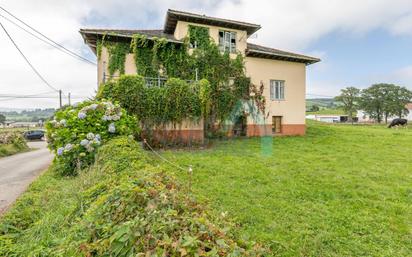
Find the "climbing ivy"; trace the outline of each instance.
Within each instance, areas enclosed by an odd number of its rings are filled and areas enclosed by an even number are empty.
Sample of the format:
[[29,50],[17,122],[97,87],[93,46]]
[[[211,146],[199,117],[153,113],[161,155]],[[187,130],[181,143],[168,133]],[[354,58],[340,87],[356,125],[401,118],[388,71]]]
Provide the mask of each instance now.
[[195,48],[207,48],[210,42],[209,30],[207,27],[203,27],[199,26],[189,25],[188,27],[188,31],[190,47]]
[[125,66],[126,56],[130,51],[130,44],[128,43],[112,43],[106,45],[108,50],[109,58],[108,70],[111,77],[112,76],[113,76],[116,71],[119,71],[119,74],[124,74],[125,72]]
[[130,51],[130,43],[126,42],[121,42],[106,40],[110,38],[110,35],[105,35],[101,39],[97,40],[96,47],[96,51],[98,59],[102,58],[101,57],[103,47],[107,48],[108,54],[108,67],[109,75],[112,76],[118,71],[120,76],[125,73],[125,66],[126,56]]
[[[181,44],[170,42],[163,38],[148,38],[144,35],[137,34],[133,36],[130,44],[120,42],[116,43],[102,40],[97,50],[98,54],[102,46],[107,47],[109,54],[109,71],[111,75],[118,70],[123,75],[126,54],[130,51],[134,54],[134,58],[137,74],[146,77],[153,77],[178,78],[185,80],[206,79],[202,82],[196,83],[192,91],[198,94],[189,100],[196,110],[188,110],[189,105],[181,109],[177,108],[178,95],[183,94],[183,91],[171,91],[174,84],[179,84],[179,90],[188,87],[180,82],[170,80],[164,88],[148,88],[145,92],[144,108],[139,110],[139,120],[147,120],[146,124],[157,125],[169,122],[176,124],[182,121],[183,112],[189,112],[192,119],[203,115],[206,130],[212,130],[219,129],[222,123],[231,118],[234,107],[244,100],[251,100],[256,103],[259,111],[264,112],[265,100],[263,96],[263,85],[258,89],[250,83],[250,79],[245,76],[244,59],[241,53],[237,54],[236,58],[232,58],[228,52],[222,53],[216,43],[210,39],[208,27],[190,25],[188,29],[188,35]],[[189,52],[190,47],[197,46]],[[159,104],[167,105],[160,108]],[[250,93],[251,89],[253,93],[251,97]]]

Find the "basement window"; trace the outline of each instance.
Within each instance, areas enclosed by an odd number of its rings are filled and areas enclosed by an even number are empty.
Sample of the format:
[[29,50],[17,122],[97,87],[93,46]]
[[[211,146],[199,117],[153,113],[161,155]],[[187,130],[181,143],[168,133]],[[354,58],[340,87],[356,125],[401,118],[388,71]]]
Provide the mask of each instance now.
[[271,100],[283,100],[285,99],[285,95],[284,91],[285,91],[284,81],[280,80],[271,80],[270,83],[270,96]]
[[234,53],[236,52],[236,32],[224,31],[219,31],[219,48],[221,52],[225,52]]

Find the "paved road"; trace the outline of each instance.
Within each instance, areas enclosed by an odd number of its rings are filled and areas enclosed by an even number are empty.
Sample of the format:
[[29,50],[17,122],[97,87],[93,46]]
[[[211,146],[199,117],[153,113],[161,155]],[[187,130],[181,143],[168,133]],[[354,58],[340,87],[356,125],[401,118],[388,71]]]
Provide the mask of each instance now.
[[46,169],[52,160],[53,156],[46,147],[46,142],[42,141],[35,142],[29,142],[29,146],[32,148],[38,148],[38,149],[27,152],[6,157],[0,159],[0,214],[5,210],[17,199],[19,195],[25,191],[27,187],[40,173]]

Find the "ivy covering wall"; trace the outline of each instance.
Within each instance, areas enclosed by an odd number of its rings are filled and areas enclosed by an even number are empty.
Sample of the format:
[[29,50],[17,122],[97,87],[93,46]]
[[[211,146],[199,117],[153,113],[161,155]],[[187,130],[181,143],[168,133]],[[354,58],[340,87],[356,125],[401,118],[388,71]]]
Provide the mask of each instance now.
[[[219,129],[223,122],[231,118],[240,101],[252,101],[258,106],[257,110],[264,112],[264,104],[263,89],[252,85],[245,74],[244,60],[242,54],[238,53],[236,58],[231,58],[229,52],[222,53],[210,37],[208,27],[190,25],[188,29],[188,35],[181,44],[169,42],[163,38],[151,38],[138,34],[134,35],[130,44],[120,42],[110,41],[110,36],[98,41],[98,53],[103,46],[107,47],[109,56],[109,72],[112,76],[117,70],[120,74],[124,74],[124,61],[128,52],[133,52],[137,74],[146,77],[158,77],[177,78],[184,80],[206,79],[200,83],[193,83],[194,87],[190,90],[194,95],[183,95],[183,93],[190,85],[184,82],[171,80],[164,87],[156,88],[139,89],[147,100],[139,99],[132,99],[134,104],[138,101],[144,101],[145,106],[138,110],[132,110],[134,114],[140,115],[139,120],[147,120],[146,124],[157,125],[169,122],[178,123],[187,116],[184,111],[192,118],[204,117],[205,129],[210,131]],[[122,89],[125,98],[130,87]],[[255,92],[251,97],[250,91]]]

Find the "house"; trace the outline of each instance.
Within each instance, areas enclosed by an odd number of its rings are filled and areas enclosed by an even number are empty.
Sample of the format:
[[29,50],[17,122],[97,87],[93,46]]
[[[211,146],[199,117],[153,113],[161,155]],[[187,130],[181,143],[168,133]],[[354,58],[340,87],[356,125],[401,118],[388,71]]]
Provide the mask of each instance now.
[[406,108],[409,112],[406,118],[408,121],[412,121],[412,103],[408,103],[406,106]]
[[[371,123],[375,122],[375,120],[362,110],[358,110],[357,113],[356,117],[357,117],[359,122],[366,123]],[[405,109],[408,110],[408,114],[406,116],[402,116],[402,118],[404,118],[408,120],[408,121],[412,121],[412,103],[409,103],[405,105]],[[389,122],[396,118],[400,118],[397,116],[391,116],[393,117],[388,117],[388,122]]]
[[[310,115],[306,115],[306,118],[309,119],[318,121],[322,122],[331,123],[343,123],[348,122],[348,115],[327,115],[321,114],[323,115],[316,114],[312,114]],[[353,117],[353,122],[357,122],[358,121],[357,117]]]
[[[242,120],[244,126],[240,126],[246,130],[244,134],[248,136],[278,135],[305,135],[305,103],[306,81],[306,66],[320,61],[320,59],[304,55],[284,51],[247,42],[248,38],[262,27],[260,25],[239,21],[231,20],[169,9],[166,14],[165,22],[162,29],[151,30],[97,29],[81,29],[80,32],[85,42],[97,56],[97,41],[106,35],[110,35],[111,40],[126,42],[132,40],[133,35],[137,34],[144,35],[149,39],[162,38],[173,44],[182,44],[184,39],[188,36],[189,26],[202,26],[208,28],[210,38],[219,45],[219,49],[233,53],[240,53],[244,56],[246,75],[251,78],[251,83],[258,85],[263,84],[264,88],[263,94],[266,99],[266,106],[267,114],[258,119],[248,116]],[[103,48],[98,62],[97,75],[99,84],[105,81],[108,73],[108,51]],[[136,74],[136,69],[133,54],[126,54],[125,74]],[[203,125],[186,124],[180,129],[190,131],[194,134],[202,134]]]

